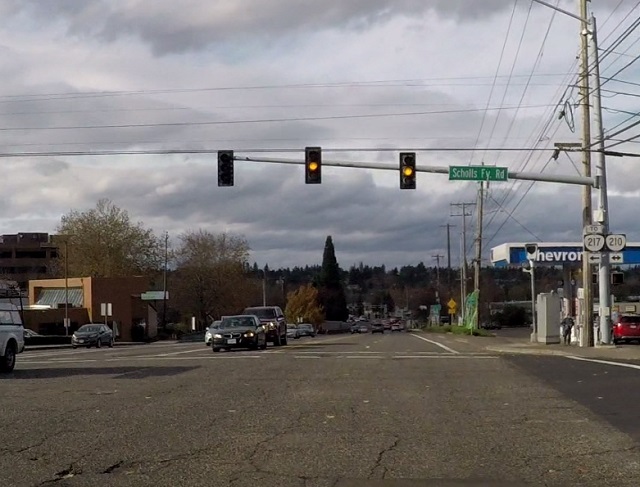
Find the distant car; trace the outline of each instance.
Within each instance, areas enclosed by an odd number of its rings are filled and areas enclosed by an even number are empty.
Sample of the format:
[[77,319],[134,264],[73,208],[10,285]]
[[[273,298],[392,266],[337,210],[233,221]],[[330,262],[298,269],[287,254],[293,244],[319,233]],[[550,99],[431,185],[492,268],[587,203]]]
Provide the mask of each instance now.
[[301,337],[299,330],[296,326],[296,325],[291,324],[287,324],[287,338],[298,339]]
[[212,337],[215,329],[218,327],[221,322],[222,321],[218,320],[212,323],[207,329],[205,333],[205,344],[206,346],[210,346],[212,341]]
[[314,328],[312,324],[306,323],[301,323],[297,325],[297,327],[300,337],[304,336],[315,337],[316,333]]
[[402,330],[402,326],[398,323],[394,323],[392,324],[391,325],[391,332],[395,332],[396,331],[401,332]]
[[264,326],[260,323],[260,319],[256,316],[252,315],[235,315],[223,317],[218,328],[214,330],[212,342],[212,352],[218,352],[222,349],[229,350],[233,348],[266,349],[267,345],[267,334]]
[[385,327],[383,323],[373,323],[371,329],[371,334],[378,333],[384,334]]
[[640,315],[628,314],[622,314],[617,317],[613,327],[613,340],[614,344],[622,342],[627,342],[633,340],[640,340]]
[[283,313],[280,307],[276,306],[263,306],[261,307],[253,307],[245,308],[242,313],[244,315],[254,315],[258,317],[260,321],[265,327],[267,336],[267,340],[273,342],[274,346],[287,345],[287,334],[286,321]]
[[99,348],[103,345],[114,346],[114,339],[112,331],[109,327],[103,324],[92,324],[94,323],[81,326],[80,328],[73,333],[71,342],[74,349],[80,346],[84,346],[88,348],[95,346]]

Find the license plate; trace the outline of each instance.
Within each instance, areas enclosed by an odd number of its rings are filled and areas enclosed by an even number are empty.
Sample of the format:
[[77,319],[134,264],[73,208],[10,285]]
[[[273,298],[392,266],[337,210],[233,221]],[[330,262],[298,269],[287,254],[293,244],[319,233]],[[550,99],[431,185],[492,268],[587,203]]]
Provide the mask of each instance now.
[[630,325],[630,328],[635,329],[637,328],[637,325]]
[[236,344],[236,339],[228,339],[227,342],[227,344]]

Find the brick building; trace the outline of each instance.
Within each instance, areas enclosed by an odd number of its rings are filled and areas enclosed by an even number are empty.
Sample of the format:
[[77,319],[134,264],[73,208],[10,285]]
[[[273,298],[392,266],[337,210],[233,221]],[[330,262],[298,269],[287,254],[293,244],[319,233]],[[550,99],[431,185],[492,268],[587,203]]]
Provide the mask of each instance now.
[[132,332],[135,326],[144,324],[144,336],[151,339],[157,335],[157,314],[150,302],[142,300],[142,294],[148,290],[149,278],[136,276],[117,278],[97,278],[93,277],[69,278],[65,288],[65,279],[33,280],[29,282],[29,309],[25,311],[25,326],[43,334],[64,334],[65,299],[68,295],[67,313],[71,321],[70,334],[85,323],[106,323],[101,313],[101,303],[111,303],[112,313],[106,320],[108,326],[112,327],[117,322],[117,332],[119,340],[130,341],[135,339]]

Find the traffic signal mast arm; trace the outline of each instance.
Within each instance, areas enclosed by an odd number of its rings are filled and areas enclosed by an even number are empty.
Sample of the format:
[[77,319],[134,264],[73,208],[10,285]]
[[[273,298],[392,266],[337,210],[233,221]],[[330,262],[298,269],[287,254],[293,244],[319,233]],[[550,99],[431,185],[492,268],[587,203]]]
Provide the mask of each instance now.
[[[588,177],[576,175],[559,175],[539,173],[533,173],[509,171],[508,174],[509,179],[513,179],[535,181],[561,183],[596,187],[597,178],[592,177]],[[322,166],[383,170],[398,172],[398,163],[379,163],[344,161],[326,161],[322,161]],[[305,166],[305,160],[256,157],[243,157],[235,156],[233,160],[240,161],[281,164],[301,165]],[[449,166],[420,166],[416,165],[415,172],[443,174],[449,174]]]

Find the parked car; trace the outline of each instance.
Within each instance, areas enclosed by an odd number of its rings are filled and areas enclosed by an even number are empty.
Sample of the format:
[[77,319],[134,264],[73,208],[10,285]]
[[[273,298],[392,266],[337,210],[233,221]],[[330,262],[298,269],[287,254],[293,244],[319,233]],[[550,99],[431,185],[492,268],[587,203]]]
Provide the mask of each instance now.
[[205,333],[205,339],[204,337],[205,344],[206,346],[210,346],[212,341],[212,337],[214,330],[218,327],[221,322],[222,321],[218,320],[212,323],[207,329]]
[[301,323],[297,325],[297,327],[300,337],[304,336],[315,337],[316,333],[314,328],[312,324],[306,323]]
[[114,346],[114,339],[112,331],[107,325],[91,323],[82,326],[73,333],[71,341],[72,347],[74,349],[80,346],[85,346],[88,348],[95,346],[99,348],[103,345]]
[[245,308],[242,313],[244,315],[253,315],[258,317],[260,321],[265,327],[267,340],[273,342],[274,346],[287,345],[287,334],[286,321],[283,313],[280,307],[276,306],[266,306],[262,307],[253,307]]
[[627,342],[633,340],[640,340],[640,315],[634,314],[622,314],[617,317],[613,327],[613,340],[614,344],[622,342]]
[[7,303],[0,303],[0,372],[12,372],[16,363],[16,356],[24,351],[25,344],[24,339],[24,329],[20,313],[18,309],[15,305]]
[[300,334],[298,329],[296,325],[292,324],[287,324],[287,338],[298,339],[299,339],[301,335]]
[[385,328],[384,324],[382,323],[377,322],[372,324],[371,331],[372,334],[377,333],[379,333],[384,334]]
[[223,349],[229,350],[234,348],[267,349],[267,332],[257,316],[253,315],[235,315],[222,317],[221,323],[214,331],[212,339],[212,352],[218,352]]

